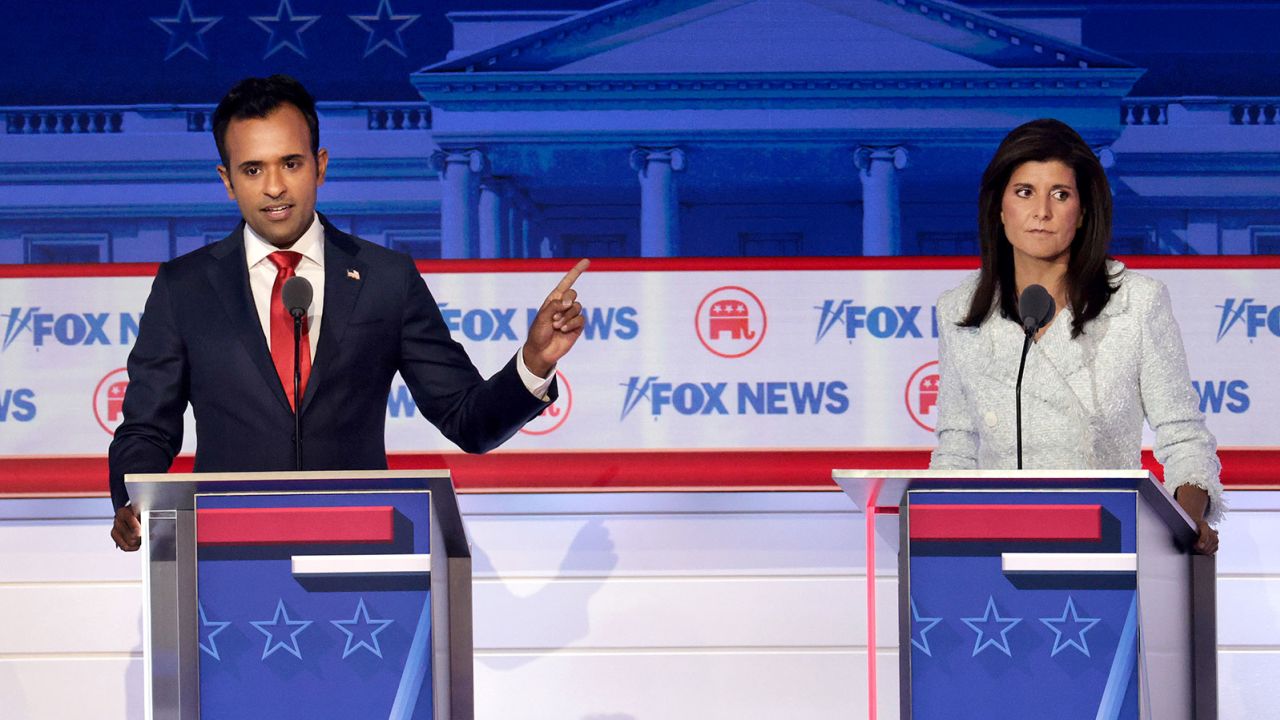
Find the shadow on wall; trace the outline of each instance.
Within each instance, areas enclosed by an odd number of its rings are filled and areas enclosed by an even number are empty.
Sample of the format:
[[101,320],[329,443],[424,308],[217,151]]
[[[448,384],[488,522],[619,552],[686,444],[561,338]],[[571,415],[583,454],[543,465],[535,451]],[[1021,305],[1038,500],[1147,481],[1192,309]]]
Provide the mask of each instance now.
[[[511,589],[521,582],[518,578],[505,579],[478,543],[473,545],[473,572],[491,571],[498,575],[495,582],[486,583],[484,609],[494,617],[503,619],[502,626],[506,628],[525,628],[519,631],[539,633],[533,643],[513,643],[519,647],[535,647],[541,652],[497,657],[479,655],[476,660],[496,670],[511,670],[527,664],[585,637],[589,630],[589,600],[602,586],[617,564],[618,558],[610,533],[599,518],[584,523],[574,537],[557,570],[547,572],[550,578],[538,578],[543,585],[530,595],[519,594]],[[625,715],[598,715],[593,720],[622,720]],[[504,636],[502,646],[513,645]],[[573,582],[557,582],[571,578]]]

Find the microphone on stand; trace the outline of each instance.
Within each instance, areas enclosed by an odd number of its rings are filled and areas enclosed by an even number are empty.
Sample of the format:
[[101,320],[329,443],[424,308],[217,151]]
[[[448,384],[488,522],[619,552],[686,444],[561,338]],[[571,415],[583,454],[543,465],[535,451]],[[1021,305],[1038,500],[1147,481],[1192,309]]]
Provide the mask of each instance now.
[[1033,284],[1024,289],[1019,299],[1018,310],[1025,335],[1016,385],[1017,470],[1023,469],[1022,418],[1021,390],[1026,358],[1035,334],[1053,318],[1056,308],[1055,301],[1042,285]]
[[313,288],[309,281],[302,277],[296,275],[285,281],[281,291],[283,305],[293,318],[294,354],[294,384],[293,389],[295,424],[295,461],[297,470],[302,471],[302,438],[300,428],[301,382],[300,349],[302,324],[313,298]]

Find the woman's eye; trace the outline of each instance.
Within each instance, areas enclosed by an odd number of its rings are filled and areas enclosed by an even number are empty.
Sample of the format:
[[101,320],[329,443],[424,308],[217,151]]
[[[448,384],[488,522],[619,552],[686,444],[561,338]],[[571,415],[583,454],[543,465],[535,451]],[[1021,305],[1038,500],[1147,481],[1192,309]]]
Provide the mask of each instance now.
[[1015,191],[1016,196],[1020,198],[1028,198],[1031,196],[1031,192],[1030,188],[1023,187],[1019,188]]
[[1055,192],[1053,197],[1057,200],[1063,202],[1067,201],[1071,197],[1070,192],[1064,190],[1060,190]]

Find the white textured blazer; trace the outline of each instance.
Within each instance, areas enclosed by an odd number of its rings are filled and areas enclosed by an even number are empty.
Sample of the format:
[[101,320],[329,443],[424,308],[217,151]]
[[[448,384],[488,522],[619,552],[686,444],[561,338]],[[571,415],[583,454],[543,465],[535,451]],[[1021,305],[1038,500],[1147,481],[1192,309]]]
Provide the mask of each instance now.
[[[1207,430],[1198,397],[1190,381],[1182,340],[1165,286],[1157,280],[1126,270],[1121,263],[1111,262],[1109,272],[1120,275],[1120,285],[1099,316],[1087,324],[1079,338],[1071,339],[1072,312],[1065,307],[1028,353],[1023,381],[1023,460],[1027,469],[1139,469],[1144,418],[1155,432],[1154,456],[1164,467],[1165,487],[1171,492],[1188,483],[1208,490],[1211,500],[1206,519],[1216,523],[1223,509],[1215,437]],[[940,381],[937,426],[938,447],[932,452],[931,469],[1016,468],[1015,384],[1024,335],[1020,325],[999,315],[998,304],[978,329],[957,326],[966,315],[978,280],[976,272],[958,287],[943,294],[938,301]]]

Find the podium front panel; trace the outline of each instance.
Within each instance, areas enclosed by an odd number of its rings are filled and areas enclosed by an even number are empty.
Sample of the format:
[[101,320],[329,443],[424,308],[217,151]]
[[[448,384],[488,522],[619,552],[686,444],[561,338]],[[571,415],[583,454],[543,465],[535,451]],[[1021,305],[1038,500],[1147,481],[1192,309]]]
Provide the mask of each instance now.
[[901,620],[909,651],[910,715],[915,720],[1009,717],[1139,719],[1140,691],[1138,666],[1137,517],[1139,500],[1137,491],[1056,491],[911,490],[907,492],[905,572],[909,610]]
[[433,717],[431,685],[431,520],[429,491],[258,494],[199,494],[195,497],[200,709],[200,717],[378,717],[424,719]]

